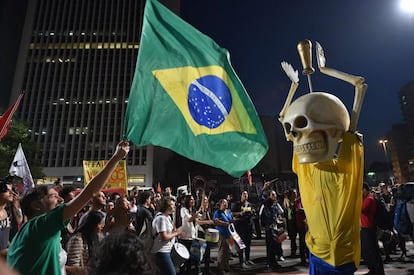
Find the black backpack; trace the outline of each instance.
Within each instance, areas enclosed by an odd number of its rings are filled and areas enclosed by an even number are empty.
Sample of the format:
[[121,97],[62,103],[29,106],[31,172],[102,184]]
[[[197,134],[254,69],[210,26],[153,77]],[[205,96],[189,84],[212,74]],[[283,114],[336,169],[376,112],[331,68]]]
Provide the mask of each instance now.
[[374,220],[377,227],[384,230],[392,230],[393,226],[393,219],[389,212],[388,211],[385,204],[383,200],[376,197],[375,198],[375,199],[377,206],[375,215]]

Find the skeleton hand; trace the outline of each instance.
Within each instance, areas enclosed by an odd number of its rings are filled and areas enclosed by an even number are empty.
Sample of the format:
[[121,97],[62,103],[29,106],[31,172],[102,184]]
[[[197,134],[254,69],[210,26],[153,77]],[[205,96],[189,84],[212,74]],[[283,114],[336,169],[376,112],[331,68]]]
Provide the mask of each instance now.
[[326,60],[323,49],[319,42],[316,42],[316,55],[318,66],[319,68],[324,67],[325,67],[326,61]]
[[321,45],[316,41],[316,55],[319,69],[322,73],[327,75],[347,82],[351,84],[355,87],[355,93],[353,107],[351,115],[351,120],[349,128],[349,131],[355,131],[359,117],[364,96],[368,86],[365,82],[364,78],[360,76],[357,76],[346,73],[330,68],[325,67],[326,59]]
[[293,69],[293,67],[288,63],[283,61],[282,63],[281,61],[281,65],[286,74],[290,79],[292,81],[290,89],[285,103],[280,113],[279,114],[279,121],[282,121],[287,109],[290,104],[297,89],[299,84],[298,85],[299,80],[298,75],[298,71]]
[[282,121],[287,109],[292,101],[294,95],[299,85],[299,80],[298,71],[295,71],[292,66],[288,63],[284,61],[281,64],[283,69],[292,82],[290,86],[290,88],[285,104],[279,114],[279,121]]
[[299,81],[298,75],[298,71],[293,69],[292,65],[284,61],[280,63],[282,64],[281,65],[286,74],[290,79],[293,82],[298,83]]

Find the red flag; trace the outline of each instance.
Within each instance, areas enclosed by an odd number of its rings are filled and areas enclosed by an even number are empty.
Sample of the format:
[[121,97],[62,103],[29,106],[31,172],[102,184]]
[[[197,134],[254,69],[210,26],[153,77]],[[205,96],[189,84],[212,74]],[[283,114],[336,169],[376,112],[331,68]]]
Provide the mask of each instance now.
[[5,137],[7,133],[10,126],[11,126],[12,120],[11,120],[13,115],[19,106],[21,100],[23,96],[24,92],[21,92],[20,94],[12,106],[10,106],[7,110],[0,118],[0,141]]
[[160,182],[158,182],[157,188],[157,192],[160,193],[162,192],[161,185],[160,187]]
[[247,173],[248,182],[251,187],[252,185],[252,179],[251,170],[248,170]]

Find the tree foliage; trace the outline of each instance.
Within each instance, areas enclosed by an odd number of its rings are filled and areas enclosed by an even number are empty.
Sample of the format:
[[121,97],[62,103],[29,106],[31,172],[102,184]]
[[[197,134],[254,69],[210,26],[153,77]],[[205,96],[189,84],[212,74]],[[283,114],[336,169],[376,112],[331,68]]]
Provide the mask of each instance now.
[[23,150],[31,171],[32,177],[35,179],[43,178],[44,176],[42,169],[43,168],[38,160],[35,159],[35,155],[39,155],[40,150],[40,146],[36,143],[30,139],[30,136],[28,132],[28,127],[26,123],[17,119],[13,119],[12,125],[9,130],[7,134],[0,142],[0,177],[4,177],[9,174],[9,169],[14,157],[18,147],[18,144],[21,143]]

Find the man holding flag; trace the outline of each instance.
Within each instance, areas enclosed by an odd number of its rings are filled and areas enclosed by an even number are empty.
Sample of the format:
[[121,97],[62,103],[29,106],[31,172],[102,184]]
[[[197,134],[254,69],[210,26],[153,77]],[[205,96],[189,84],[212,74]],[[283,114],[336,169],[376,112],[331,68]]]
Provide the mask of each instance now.
[[234,177],[239,177],[257,164],[268,150],[268,144],[256,111],[245,89],[231,66],[228,51],[220,47],[210,38],[203,34],[181,19],[155,0],[146,0],[141,41],[135,72],[127,107],[124,136],[138,146],[151,144],[168,148],[190,159],[222,169]]
[[[21,200],[21,206],[23,213],[28,218],[27,222],[23,224],[20,230],[15,236],[10,244],[7,256],[7,263],[21,274],[26,275],[38,274],[41,275],[48,275],[52,274],[56,275],[65,274],[65,257],[60,258],[63,252],[60,244],[61,230],[64,229],[72,217],[78,213],[90,200],[94,194],[100,191],[109,179],[117,164],[129,153],[129,143],[125,141],[121,141],[117,146],[115,152],[102,169],[79,194],[72,200],[66,203],[62,203],[63,199],[59,196],[56,190],[49,186],[45,185],[41,185],[26,192]],[[79,274],[80,268],[71,271],[75,274]]]

